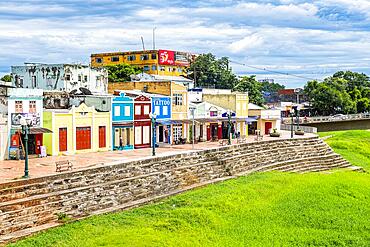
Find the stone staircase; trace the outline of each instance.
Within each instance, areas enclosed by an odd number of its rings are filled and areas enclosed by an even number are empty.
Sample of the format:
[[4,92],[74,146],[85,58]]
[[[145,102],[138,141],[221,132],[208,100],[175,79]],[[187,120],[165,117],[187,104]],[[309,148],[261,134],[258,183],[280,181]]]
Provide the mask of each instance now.
[[214,148],[208,150],[145,159],[81,170],[43,177],[0,184],[0,242],[6,242],[45,228],[58,225],[58,215],[67,215],[74,218],[80,218],[95,214],[129,207],[173,194],[205,184],[232,178],[248,173],[274,171],[305,173],[322,171],[337,168],[346,168],[351,167],[353,171],[361,169],[352,166],[339,155],[334,153],[332,149],[322,140],[316,137],[309,138],[266,141]]

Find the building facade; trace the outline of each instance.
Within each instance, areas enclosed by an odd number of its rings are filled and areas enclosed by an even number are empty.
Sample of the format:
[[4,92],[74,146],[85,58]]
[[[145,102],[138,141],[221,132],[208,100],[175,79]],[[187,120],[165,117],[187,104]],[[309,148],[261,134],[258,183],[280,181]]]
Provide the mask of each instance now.
[[248,136],[248,123],[250,120],[248,117],[248,105],[249,101],[248,94],[244,93],[232,92],[217,90],[213,91],[202,92],[202,100],[213,104],[221,107],[235,113],[234,121],[236,122],[234,128],[234,132],[243,135]]
[[188,114],[189,109],[188,94],[187,87],[181,84],[169,81],[132,81],[128,82],[109,83],[108,88],[108,93],[114,93],[114,91],[125,90],[137,90],[142,91],[146,93],[157,94],[168,96],[170,96],[171,102],[171,129],[168,131],[173,134],[169,135],[172,137],[171,144],[181,138],[188,139],[188,121],[189,123]]
[[281,110],[277,109],[264,109],[264,108],[251,103],[249,103],[249,116],[251,117],[255,117],[257,121],[251,123],[249,129],[250,133],[255,133],[255,130],[260,130],[262,135],[263,134],[268,135],[273,129],[280,130],[281,120]]
[[21,123],[22,119],[29,119],[30,131],[28,137],[28,155],[40,155],[43,144],[43,136],[50,132],[46,129],[43,128],[43,89],[12,88],[8,88],[7,99],[7,106],[8,140],[8,158],[13,159],[18,159],[24,155],[25,141],[24,137],[22,134],[22,128]]
[[70,154],[105,151],[111,150],[111,132],[112,128],[111,121],[111,116],[110,112],[97,112],[94,107],[88,107],[83,103],[78,107],[72,106],[72,109],[48,109],[44,110],[44,127],[45,127],[53,131],[52,135],[44,136],[44,143],[48,155],[61,155],[65,153]]
[[104,68],[92,68],[86,65],[74,64],[49,64],[27,63],[22,66],[12,66],[11,68],[12,84],[18,88],[41,89],[48,91],[63,91],[70,92],[75,90],[77,91],[81,88],[85,88],[94,93],[107,93],[108,77],[108,71]]
[[134,139],[135,139],[134,143],[134,147],[137,148],[146,148],[151,146],[151,121],[150,114],[152,110],[151,107],[151,100],[150,98],[143,95],[141,95],[135,98],[134,99]]
[[126,96],[124,92],[120,92],[118,96],[114,97],[112,100],[112,135],[113,133],[112,140],[112,144],[113,150],[126,150],[134,148],[134,102],[133,98]]
[[185,69],[188,67],[193,56],[189,53],[176,51],[164,50],[149,50],[145,51],[140,51],[118,52],[107,53],[91,54],[91,65],[94,67],[101,67],[109,65],[128,64],[136,66],[142,68],[145,73],[150,74],[160,75],[175,76],[185,75]]

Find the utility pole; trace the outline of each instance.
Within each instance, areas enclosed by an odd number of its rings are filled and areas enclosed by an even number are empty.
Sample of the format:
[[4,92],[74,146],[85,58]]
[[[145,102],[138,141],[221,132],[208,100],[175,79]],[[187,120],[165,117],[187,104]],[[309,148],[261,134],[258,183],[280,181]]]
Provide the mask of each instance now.
[[144,40],[142,36],[141,35],[142,47],[143,47],[143,51],[145,51]]

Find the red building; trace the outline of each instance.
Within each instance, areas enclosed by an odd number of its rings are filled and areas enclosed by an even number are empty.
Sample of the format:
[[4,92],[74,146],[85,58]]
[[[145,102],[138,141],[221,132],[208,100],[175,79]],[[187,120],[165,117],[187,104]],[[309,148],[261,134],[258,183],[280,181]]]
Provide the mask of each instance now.
[[135,98],[134,99],[134,135],[135,137],[134,148],[146,148],[151,146],[151,120],[149,114],[150,116],[151,110],[151,99],[145,96],[141,95]]

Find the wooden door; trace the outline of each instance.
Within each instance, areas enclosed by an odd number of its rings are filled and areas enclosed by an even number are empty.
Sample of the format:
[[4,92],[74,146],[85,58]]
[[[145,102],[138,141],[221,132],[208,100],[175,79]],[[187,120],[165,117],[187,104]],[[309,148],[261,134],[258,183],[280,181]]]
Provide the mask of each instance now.
[[99,148],[105,148],[106,146],[106,127],[104,126],[99,126]]
[[77,127],[76,130],[76,149],[78,150],[91,149],[91,128],[89,127]]
[[265,135],[268,135],[270,131],[272,128],[272,122],[265,122]]
[[67,128],[59,128],[59,151],[62,152],[67,151]]

